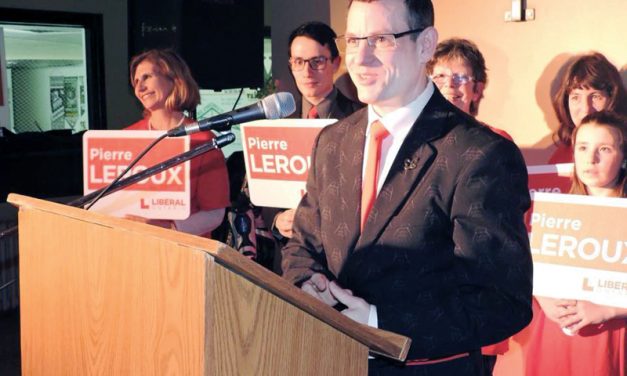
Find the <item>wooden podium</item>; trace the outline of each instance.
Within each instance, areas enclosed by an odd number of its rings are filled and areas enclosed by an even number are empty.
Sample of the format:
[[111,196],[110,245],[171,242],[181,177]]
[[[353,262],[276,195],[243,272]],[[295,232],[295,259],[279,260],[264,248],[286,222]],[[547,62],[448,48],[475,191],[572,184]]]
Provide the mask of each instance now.
[[368,351],[403,361],[411,344],[409,338],[358,324],[308,295],[222,243],[178,232],[23,196],[11,194],[8,201],[19,207],[19,228],[22,372],[26,375],[359,375],[366,375]]

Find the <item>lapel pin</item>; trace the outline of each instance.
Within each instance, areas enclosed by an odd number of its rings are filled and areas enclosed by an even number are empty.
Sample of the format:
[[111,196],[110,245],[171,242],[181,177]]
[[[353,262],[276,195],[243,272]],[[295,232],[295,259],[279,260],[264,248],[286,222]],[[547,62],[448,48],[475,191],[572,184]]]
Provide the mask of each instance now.
[[404,160],[404,167],[403,165],[404,170],[408,170],[415,169],[417,166],[417,160],[415,160],[407,158],[407,159]]

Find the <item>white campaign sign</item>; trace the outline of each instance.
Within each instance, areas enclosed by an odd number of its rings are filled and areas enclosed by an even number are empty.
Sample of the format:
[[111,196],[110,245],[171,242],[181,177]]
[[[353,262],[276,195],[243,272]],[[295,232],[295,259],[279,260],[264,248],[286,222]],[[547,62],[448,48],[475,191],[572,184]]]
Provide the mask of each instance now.
[[251,202],[258,206],[285,208],[296,208],[306,190],[306,181],[311,163],[311,155],[312,147],[318,134],[322,128],[337,121],[333,119],[282,119],[280,120],[264,120],[246,123],[241,126],[242,142]]
[[[92,210],[120,217],[128,214],[153,219],[187,219],[190,213],[190,174],[189,161],[168,169],[101,199],[93,206]],[[114,180],[146,146],[163,133],[162,131],[140,131],[121,130],[117,131],[87,131],[83,139],[83,161],[84,193],[88,194],[105,186]],[[145,155],[126,176],[142,171],[189,149],[190,141],[188,136],[177,138],[166,138]]]
[[532,194],[533,205],[528,218],[530,242],[534,265],[534,295],[547,297],[586,300],[599,304],[627,308],[627,220],[627,199],[543,193]]

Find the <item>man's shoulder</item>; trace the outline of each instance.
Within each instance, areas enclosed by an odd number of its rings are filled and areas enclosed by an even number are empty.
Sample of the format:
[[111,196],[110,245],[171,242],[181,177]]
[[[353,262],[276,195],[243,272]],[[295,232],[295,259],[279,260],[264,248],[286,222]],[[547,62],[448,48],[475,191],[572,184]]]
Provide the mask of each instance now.
[[334,134],[341,133],[345,133],[349,131],[355,131],[355,127],[360,124],[365,124],[367,121],[367,109],[365,108],[361,108],[354,112],[332,124],[327,126],[323,130],[323,132],[328,132]]
[[456,147],[443,147],[445,153],[454,153],[458,155],[463,164],[464,168],[472,169],[478,166],[494,166],[498,164],[507,164],[511,170],[510,173],[519,173],[526,172],[526,168],[524,163],[524,159],[520,150],[514,142],[496,133],[491,129],[472,118],[463,117],[452,130],[447,141],[455,140],[449,143],[443,142],[447,146],[456,145]]
[[434,96],[425,109],[430,114],[422,118],[430,120],[434,126],[442,128],[431,130],[436,138],[432,140],[434,146],[438,149],[440,153],[449,154],[462,154],[467,152],[480,150],[484,152],[491,150],[498,150],[507,149],[512,152],[518,149],[514,143],[497,134],[470,115],[464,112],[449,102],[436,91]]
[[322,149],[333,154],[341,150],[352,149],[363,144],[365,137],[365,131],[367,123],[367,113],[366,109],[361,109],[345,118],[338,121],[323,128],[318,135],[316,145],[317,150]]
[[342,118],[349,116],[360,109],[365,107],[365,104],[354,100],[343,94],[341,90],[337,89],[337,94],[335,100],[337,108]]
[[451,130],[459,139],[461,141],[478,146],[499,142],[512,143],[510,138],[509,140],[492,129],[479,121],[475,118],[456,108],[451,112],[451,120],[454,125]]

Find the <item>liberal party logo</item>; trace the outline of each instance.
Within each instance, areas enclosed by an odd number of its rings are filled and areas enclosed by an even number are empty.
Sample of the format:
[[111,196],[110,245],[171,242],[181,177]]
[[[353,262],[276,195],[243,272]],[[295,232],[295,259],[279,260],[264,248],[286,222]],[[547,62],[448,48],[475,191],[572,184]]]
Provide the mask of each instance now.
[[587,277],[586,276],[583,280],[582,290],[587,291],[594,291],[594,288],[590,283]]
[[603,279],[599,278],[595,280],[596,279],[585,277],[584,276],[582,284],[582,290],[589,292],[598,291],[602,291],[611,293],[616,294],[623,294],[627,295],[627,281],[623,281],[615,279]]
[[185,205],[185,201],[183,199],[161,198],[141,198],[139,204],[141,210],[157,209],[159,210],[166,209],[166,210],[175,208],[176,207],[181,207]]
[[150,208],[150,205],[146,203],[145,199],[143,198],[141,198],[140,201],[140,208],[145,210]]

